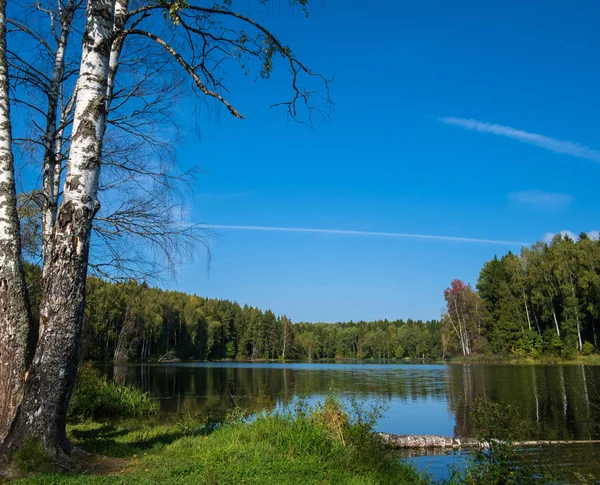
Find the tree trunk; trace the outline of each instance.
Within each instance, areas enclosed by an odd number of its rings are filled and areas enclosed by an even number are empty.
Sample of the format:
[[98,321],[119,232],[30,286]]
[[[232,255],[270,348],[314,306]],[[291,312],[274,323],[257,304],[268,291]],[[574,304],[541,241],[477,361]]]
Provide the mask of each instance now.
[[108,360],[108,354],[109,344],[110,340],[108,334],[106,336],[106,340],[104,354],[104,361],[107,362]]
[[468,356],[471,354],[470,341],[468,332],[467,323],[464,318],[461,319],[459,308],[459,304],[458,300],[454,297],[454,304],[455,308],[461,336],[461,342],[464,356]]
[[115,80],[119,65],[119,61],[124,40],[123,36],[118,35],[123,33],[127,17],[129,0],[116,0],[115,5],[114,28],[113,33],[116,37],[111,47],[109,62],[109,70],[107,82],[107,105],[109,109],[113,99],[114,92]]
[[582,345],[581,328],[579,316],[578,301],[576,296],[574,284],[572,274],[571,276],[571,286],[572,294],[575,304],[576,304],[575,311],[577,327],[578,341],[578,351],[581,352],[582,350]]
[[12,130],[10,118],[9,90],[6,51],[6,0],[0,0],[0,442],[5,438],[15,415],[23,394],[24,380],[26,373],[31,325],[27,293],[22,265],[19,221],[17,211],[16,194],[14,176],[14,161],[12,149]]
[[85,301],[85,288],[92,221],[99,207],[97,195],[102,143],[107,114],[105,105],[111,37],[113,26],[114,0],[88,0],[86,15],[86,29],[83,37],[82,54],[67,176],[64,184],[63,199],[54,229],[52,249],[43,288],[39,339],[26,386],[23,400],[4,445],[4,452],[10,455],[23,439],[29,437],[39,439],[46,452],[58,460],[72,449],[67,439],[65,427],[67,410],[76,374]]
[[523,291],[524,306],[525,306],[526,313],[528,324],[528,328],[531,332],[532,327],[531,322],[529,310],[528,306],[527,299],[525,292]]
[[[46,272],[51,252],[53,236],[53,230],[56,219],[58,204],[58,185],[54,180],[57,175],[60,180],[60,162],[57,158],[61,155],[56,149],[57,125],[57,117],[60,89],[64,74],[65,55],[75,9],[74,0],[69,0],[63,11],[61,22],[61,30],[55,54],[52,75],[49,84],[48,95],[48,103],[44,141],[43,181],[44,205],[42,212],[42,250],[43,272]],[[57,171],[57,162],[59,166]]]
[[557,334],[560,338],[560,330],[558,321],[555,309],[552,300],[551,302],[553,318],[555,324],[556,332],[557,330]]
[[460,320],[459,323],[459,327],[457,328],[450,314],[451,313],[448,313],[448,317],[450,321],[455,332],[458,335],[460,344],[461,344],[461,348],[463,356],[467,356],[462,330],[460,327]]
[[538,333],[539,334],[541,335],[542,334],[541,329],[539,323],[539,319],[538,321],[537,315],[534,310],[533,314],[536,325],[536,326]]

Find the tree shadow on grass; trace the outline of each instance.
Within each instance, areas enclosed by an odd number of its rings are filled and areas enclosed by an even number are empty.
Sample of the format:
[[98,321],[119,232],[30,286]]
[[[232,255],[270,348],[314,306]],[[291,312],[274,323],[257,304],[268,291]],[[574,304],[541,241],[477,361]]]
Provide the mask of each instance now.
[[[162,432],[158,432],[152,428],[124,429],[111,424],[106,424],[101,427],[90,430],[80,430],[76,429],[70,430],[74,446],[87,452],[117,458],[129,458],[150,451],[157,451],[182,438],[192,436],[206,436],[213,431],[215,427],[198,426],[191,428],[184,426],[167,428]],[[128,437],[127,439],[118,439]]]

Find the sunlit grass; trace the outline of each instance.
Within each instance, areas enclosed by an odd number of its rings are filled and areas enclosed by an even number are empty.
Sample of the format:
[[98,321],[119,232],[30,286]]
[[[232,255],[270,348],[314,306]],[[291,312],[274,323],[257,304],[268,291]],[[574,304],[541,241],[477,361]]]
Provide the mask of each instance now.
[[97,474],[78,475],[43,474],[25,479],[18,483],[45,484],[103,484],[126,483],[197,484],[271,484],[276,485],[295,484],[395,484],[425,484],[427,480],[384,448],[382,443],[370,429],[369,413],[358,414],[345,410],[337,400],[330,399],[313,409],[304,405],[274,413],[261,414],[251,422],[235,419],[214,429],[184,421],[174,425],[165,425],[133,422],[114,425],[91,423],[72,426],[69,431],[73,443],[86,451],[112,457],[123,465],[119,471],[108,470],[109,474],[100,476],[101,469],[93,470]]
[[561,364],[600,365],[600,354],[584,355],[575,355],[571,358],[565,358],[557,356],[547,355],[543,355],[537,358],[525,357],[517,357],[512,355],[492,354],[479,354],[462,357],[454,357],[448,362],[462,364],[489,363],[524,364]]

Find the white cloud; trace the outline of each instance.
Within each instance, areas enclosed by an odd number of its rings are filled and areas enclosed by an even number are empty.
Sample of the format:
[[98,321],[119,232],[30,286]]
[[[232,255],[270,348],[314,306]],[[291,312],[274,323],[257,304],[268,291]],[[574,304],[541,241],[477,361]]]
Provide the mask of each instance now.
[[218,229],[248,231],[277,232],[331,234],[353,236],[364,236],[385,237],[435,240],[453,242],[495,244],[499,245],[522,246],[528,245],[531,243],[499,240],[484,239],[465,237],[401,233],[349,230],[310,228],[279,227],[265,226],[204,224],[200,226],[210,229]]
[[[559,232],[563,237],[566,236],[575,241],[578,240],[578,236],[572,232],[567,230],[564,230]],[[547,232],[542,240],[547,243],[551,243],[554,238],[557,234],[558,233]]]
[[534,145],[556,153],[564,154],[600,163],[600,151],[575,142],[553,138],[539,134],[528,132],[511,127],[484,122],[472,119],[468,119],[452,117],[442,117],[437,120],[445,124],[456,126],[466,129],[503,136],[525,143]]
[[[559,232],[563,237],[566,236],[575,241],[579,240],[579,236],[573,232],[568,230],[564,230]],[[596,240],[600,240],[600,231],[596,230],[592,230],[586,232],[586,233],[590,239]],[[554,238],[558,233],[547,232],[542,240],[547,243],[551,243]]]
[[567,207],[573,199],[571,195],[563,193],[546,192],[539,190],[529,190],[525,191],[515,192],[509,194],[508,197],[513,203],[521,204],[544,209],[561,209]]

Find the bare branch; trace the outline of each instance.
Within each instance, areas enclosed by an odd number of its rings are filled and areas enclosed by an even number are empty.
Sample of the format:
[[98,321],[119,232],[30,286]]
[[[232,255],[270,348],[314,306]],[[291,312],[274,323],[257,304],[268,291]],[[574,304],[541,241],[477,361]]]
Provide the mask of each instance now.
[[215,92],[208,89],[196,72],[183,58],[176,50],[159,37],[149,32],[141,30],[134,29],[132,30],[125,30],[122,35],[139,35],[148,37],[164,48],[186,71],[192,78],[199,89],[206,95],[216,99],[226,106],[232,115],[243,120],[245,118],[226,100],[222,96]]

